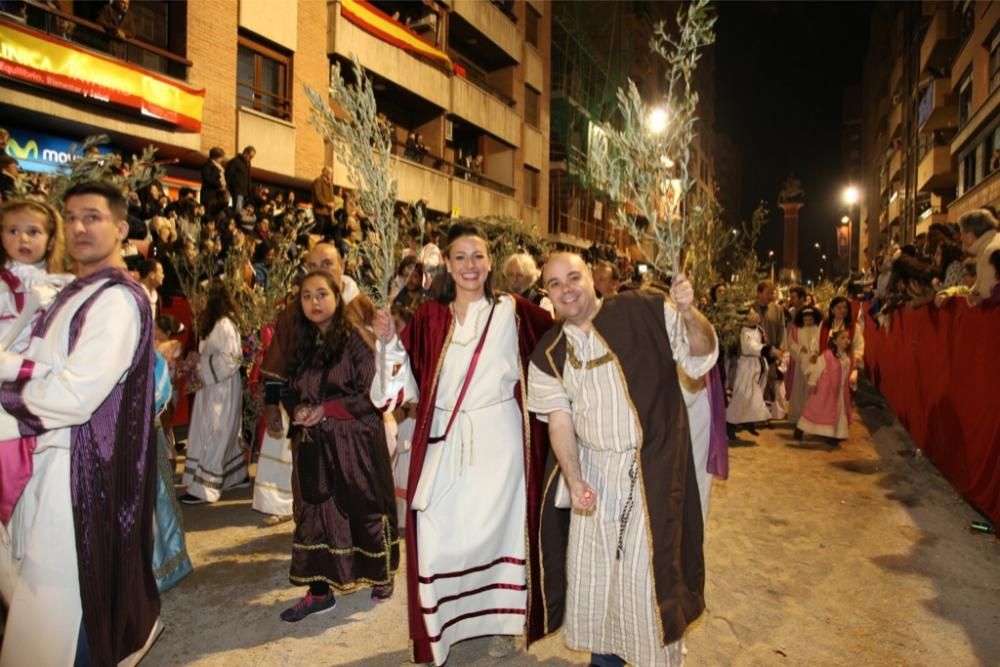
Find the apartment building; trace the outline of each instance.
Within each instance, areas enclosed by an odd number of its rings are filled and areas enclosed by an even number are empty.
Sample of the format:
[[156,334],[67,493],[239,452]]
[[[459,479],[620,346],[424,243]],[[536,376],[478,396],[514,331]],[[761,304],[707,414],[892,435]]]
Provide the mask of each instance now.
[[[327,49],[331,58],[346,64],[355,54],[373,78],[378,107],[394,127],[394,140],[401,159],[398,165],[399,200],[406,202],[425,200],[430,211],[467,216],[500,215],[523,219],[543,232],[547,229],[550,59],[549,4],[536,0],[501,2],[474,0],[451,0],[447,2],[405,2],[344,0],[328,3]],[[412,132],[424,148],[417,152],[406,150],[406,139]],[[347,186],[346,169],[337,162],[334,172],[335,182]],[[481,155],[480,165],[469,167]]]
[[129,154],[153,143],[167,166],[167,184],[174,187],[199,183],[198,171],[212,146],[221,146],[230,157],[247,145],[255,145],[254,179],[292,188],[306,184],[322,167],[325,152],[308,122],[309,110],[303,86],[324,87],[328,79],[325,6],[308,0],[202,0],[187,2],[131,2],[123,40],[112,36],[96,22],[103,3],[60,2],[56,7],[27,2],[25,16],[0,14],[0,116],[14,140],[8,150],[22,161],[22,168],[46,171],[69,159],[69,147],[89,135],[108,134],[113,148]]
[[[134,153],[152,142],[167,165],[168,186],[198,185],[198,171],[212,146],[221,146],[230,157],[249,144],[257,149],[252,171],[255,181],[304,190],[325,164],[333,165],[337,184],[349,186],[344,168],[310,123],[311,108],[304,89],[327,90],[332,61],[348,62],[355,54],[374,80],[378,107],[395,127],[400,201],[425,200],[430,211],[443,215],[503,215],[525,219],[545,231],[548,196],[549,5],[536,0],[403,2],[351,0],[179,0],[171,2],[131,1],[124,37],[112,35],[97,22],[105,3],[61,0],[54,6],[29,1],[21,14],[0,14],[0,116],[14,138],[8,149],[30,170],[50,170],[69,159],[70,146],[91,134],[108,134],[115,149]],[[416,155],[404,149],[409,133],[419,134],[425,148]]]
[[950,0],[939,2],[877,4],[871,24],[871,46],[866,58],[863,78],[862,181],[863,197],[861,208],[863,261],[871,261],[878,249],[893,240],[906,242],[927,231],[934,222],[955,221],[963,213],[974,208],[1000,205],[1000,62],[1000,4]]
[[[607,243],[635,254],[636,249],[629,238],[610,223],[614,210],[604,194],[590,187],[587,176],[591,145],[602,124],[615,115],[618,88],[625,88],[630,77],[651,106],[663,96],[664,64],[658,56],[649,53],[648,44],[654,24],[663,19],[671,25],[681,3],[640,1],[627,3],[595,3],[561,2],[553,4],[552,35],[552,76],[550,237],[557,243],[586,248],[595,243]],[[694,143],[689,168],[695,179],[695,188],[707,196],[715,196],[715,140],[714,49],[704,51],[696,76],[696,86],[700,96],[698,135]]]

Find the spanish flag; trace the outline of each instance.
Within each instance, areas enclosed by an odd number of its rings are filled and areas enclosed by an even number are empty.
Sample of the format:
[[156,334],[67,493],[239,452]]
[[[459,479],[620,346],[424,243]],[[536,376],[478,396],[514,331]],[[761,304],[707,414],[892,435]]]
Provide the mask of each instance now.
[[384,41],[394,45],[402,49],[444,62],[448,68],[452,69],[452,62],[446,53],[433,46],[401,23],[395,20],[364,0],[340,0],[342,16],[362,29]]

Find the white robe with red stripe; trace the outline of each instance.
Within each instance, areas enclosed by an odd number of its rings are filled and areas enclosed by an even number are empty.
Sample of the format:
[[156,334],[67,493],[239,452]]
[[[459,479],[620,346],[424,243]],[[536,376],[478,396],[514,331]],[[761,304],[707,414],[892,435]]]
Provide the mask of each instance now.
[[[514,303],[509,297],[500,297],[471,383],[446,441],[430,444],[413,503],[417,518],[417,545],[419,556],[420,603],[436,665],[444,664],[452,644],[473,637],[489,635],[520,635],[524,633],[527,598],[525,478],[523,456],[524,420],[513,392],[521,377]],[[443,357],[436,396],[437,404],[431,430],[432,437],[444,434],[478,341],[488,319],[490,304],[484,299],[470,305],[464,323],[457,322]],[[390,409],[420,399],[406,352],[397,338],[389,344],[385,356],[387,380],[383,388],[381,368],[374,379],[371,395],[374,404]],[[376,360],[382,359],[380,342]],[[388,373],[398,366],[395,376]]]

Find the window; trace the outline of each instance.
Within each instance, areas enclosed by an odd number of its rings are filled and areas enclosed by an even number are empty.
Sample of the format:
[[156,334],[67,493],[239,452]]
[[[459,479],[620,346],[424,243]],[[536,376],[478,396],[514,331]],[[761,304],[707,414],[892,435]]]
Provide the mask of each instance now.
[[971,74],[967,74],[963,79],[959,86],[959,106],[958,110],[959,116],[959,127],[964,126],[968,121],[971,115],[972,93],[972,83]]
[[992,38],[990,49],[989,68],[989,89],[991,93],[1000,85],[1000,31]]
[[540,15],[529,3],[526,7],[525,39],[528,43],[537,48],[539,47],[539,26],[541,19]]
[[539,193],[540,183],[539,185],[540,172],[530,167],[524,166],[524,204],[537,208],[539,205]]
[[525,100],[524,121],[529,124],[537,128],[540,127],[540,93],[529,86],[525,84]]
[[238,58],[237,98],[240,105],[286,120],[291,119],[291,91],[292,69],[291,56],[282,53],[241,35],[239,39]]
[[976,149],[972,149],[962,159],[960,170],[960,186],[962,194],[975,186],[977,182],[977,170]]

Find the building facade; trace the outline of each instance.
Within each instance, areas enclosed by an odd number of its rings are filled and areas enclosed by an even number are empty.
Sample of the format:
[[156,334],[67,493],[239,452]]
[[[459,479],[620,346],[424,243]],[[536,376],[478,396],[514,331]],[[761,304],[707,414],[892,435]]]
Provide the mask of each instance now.
[[863,80],[861,243],[862,262],[872,260],[880,247],[886,247],[891,241],[908,242],[927,231],[934,222],[956,221],[963,212],[985,206],[1000,207],[1000,4],[950,1],[913,3],[882,3],[876,6],[871,25],[871,46],[866,57]]
[[[39,168],[51,168],[68,158],[68,146],[92,134],[107,134],[116,150],[133,153],[152,143],[167,166],[167,183],[198,186],[198,172],[212,146],[222,147],[228,158],[250,144],[255,147],[254,181],[305,190],[325,165],[334,165],[335,183],[349,188],[346,171],[310,123],[311,107],[304,88],[326,91],[332,63],[357,56],[374,81],[378,108],[394,126],[400,201],[424,200],[430,212],[468,216],[499,215],[521,218],[545,231],[548,202],[549,4],[533,0],[499,1],[455,0],[426,2],[281,0],[180,0],[173,2],[131,2],[119,35],[100,22],[105,3],[60,0],[55,8],[29,2],[22,14],[0,14],[0,117],[15,139],[7,150],[24,161],[37,154]],[[422,136],[422,151],[406,153],[409,133]]]

